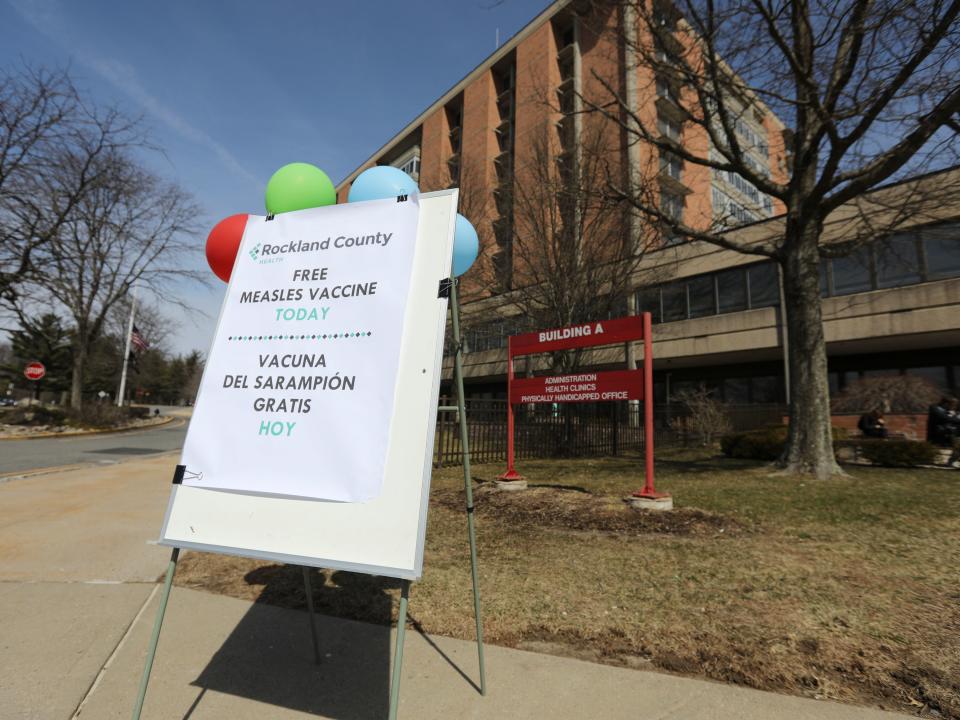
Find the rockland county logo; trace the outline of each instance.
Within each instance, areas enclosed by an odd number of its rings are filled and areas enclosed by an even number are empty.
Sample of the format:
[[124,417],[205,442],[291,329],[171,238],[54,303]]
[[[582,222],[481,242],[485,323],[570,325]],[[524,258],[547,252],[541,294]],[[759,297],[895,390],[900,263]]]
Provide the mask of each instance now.
[[258,243],[249,251],[250,258],[259,264],[272,264],[284,261],[282,257],[266,257],[275,246],[265,245]]

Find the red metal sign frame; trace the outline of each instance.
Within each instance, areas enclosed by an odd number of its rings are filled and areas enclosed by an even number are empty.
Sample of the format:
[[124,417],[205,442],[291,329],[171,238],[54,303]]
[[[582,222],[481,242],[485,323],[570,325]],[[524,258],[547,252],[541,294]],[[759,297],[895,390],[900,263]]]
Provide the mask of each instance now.
[[[650,313],[646,312],[639,315],[511,336],[508,340],[508,401],[507,405],[508,467],[501,480],[519,480],[523,477],[515,470],[514,433],[514,404],[636,400],[644,402],[645,483],[642,490],[634,493],[637,497],[659,498],[665,495],[656,492],[654,485],[653,442],[653,383],[652,322]],[[632,370],[580,373],[565,376],[514,378],[514,358],[518,356],[629,342],[643,340],[644,349],[642,369]],[[563,391],[547,389],[565,386]]]

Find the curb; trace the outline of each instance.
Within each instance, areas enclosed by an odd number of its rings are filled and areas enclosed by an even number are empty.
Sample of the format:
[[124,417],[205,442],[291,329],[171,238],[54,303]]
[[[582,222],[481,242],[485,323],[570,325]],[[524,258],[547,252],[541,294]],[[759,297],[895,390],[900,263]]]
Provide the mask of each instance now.
[[124,428],[118,428],[94,430],[90,430],[68,433],[55,433],[53,432],[22,436],[10,436],[0,437],[0,442],[5,441],[42,439],[54,437],[59,438],[69,438],[103,434],[120,433],[154,428],[163,426],[172,422],[178,418],[173,416],[169,416],[164,418],[162,422],[147,425],[135,426]]
[[[77,471],[108,466],[96,463],[76,463],[72,464],[38,468],[22,471],[12,471],[5,473],[0,473],[0,486],[7,482],[31,478],[39,476]],[[143,456],[131,457],[109,463],[109,466],[113,466],[137,461],[153,459],[166,455],[176,455],[180,450],[170,450],[168,451],[159,451],[155,454]]]

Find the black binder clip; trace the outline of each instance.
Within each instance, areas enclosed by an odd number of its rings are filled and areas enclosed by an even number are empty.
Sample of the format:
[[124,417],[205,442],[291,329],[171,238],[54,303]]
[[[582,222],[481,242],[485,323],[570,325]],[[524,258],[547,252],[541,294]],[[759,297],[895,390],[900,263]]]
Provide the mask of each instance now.
[[266,223],[267,222],[274,220],[275,216],[275,214],[268,214],[265,219]]
[[397,196],[397,202],[399,203],[404,202],[408,200],[408,195],[404,194]]
[[438,294],[437,298],[450,298],[452,286],[454,281],[450,278],[445,278],[440,280],[439,285]]

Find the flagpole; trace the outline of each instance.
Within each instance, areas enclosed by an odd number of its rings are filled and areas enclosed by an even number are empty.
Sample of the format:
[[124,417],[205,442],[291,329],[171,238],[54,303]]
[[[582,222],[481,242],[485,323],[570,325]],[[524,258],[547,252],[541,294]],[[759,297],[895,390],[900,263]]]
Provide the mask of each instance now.
[[131,293],[131,311],[127,331],[123,358],[123,362],[119,390],[117,398],[117,406],[122,407],[124,398],[129,358],[132,334],[134,325],[136,301],[135,295]]

